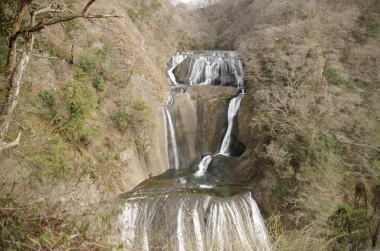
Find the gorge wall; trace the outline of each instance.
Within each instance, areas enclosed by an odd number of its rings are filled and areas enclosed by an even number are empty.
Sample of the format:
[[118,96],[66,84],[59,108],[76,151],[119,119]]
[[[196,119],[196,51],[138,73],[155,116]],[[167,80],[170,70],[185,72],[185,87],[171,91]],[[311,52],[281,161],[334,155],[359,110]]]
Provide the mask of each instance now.
[[[224,1],[200,10],[187,11],[179,6],[175,8],[163,1],[125,1],[121,0],[99,1],[93,6],[92,13],[124,13],[123,19],[83,20],[51,27],[39,33],[33,58],[27,69],[21,102],[13,122],[17,127],[9,133],[10,139],[22,131],[22,144],[17,148],[0,153],[1,208],[22,208],[16,211],[1,211],[3,219],[17,219],[6,225],[13,235],[37,246],[48,247],[44,233],[62,247],[94,248],[98,243],[104,248],[115,247],[117,242],[109,239],[112,224],[119,212],[112,207],[116,198],[149,177],[162,173],[168,168],[170,160],[166,151],[165,119],[161,108],[166,102],[169,91],[166,73],[168,60],[174,51],[205,49],[237,50],[242,57],[245,70],[246,94],[239,113],[235,137],[244,145],[244,154],[231,162],[216,159],[208,168],[217,175],[218,161],[224,162],[223,168],[240,167],[221,179],[250,186],[268,222],[274,247],[280,250],[315,250],[347,248],[360,249],[378,245],[379,189],[379,123],[380,119],[379,86],[379,1],[300,1],[250,0]],[[202,159],[201,153],[214,153],[223,136],[218,134],[225,125],[228,100],[235,94],[233,90],[211,87],[192,87],[187,93],[179,93],[172,109],[182,129],[177,136],[186,159]],[[81,106],[86,112],[79,124],[71,120],[69,107],[73,104]],[[339,238],[340,223],[335,220],[343,214],[353,225],[352,231],[344,230],[344,238]],[[67,1],[72,9],[80,9],[81,1]],[[25,234],[31,234],[36,242],[28,241]],[[3,53],[5,38],[1,37],[0,48]],[[36,227],[30,223],[37,216],[39,220]],[[64,237],[69,239],[68,244],[60,242]],[[46,224],[46,218],[51,219],[54,224]],[[0,102],[3,97],[0,83]],[[0,66],[4,60],[2,52]]]
[[[231,170],[237,169],[238,165],[225,165],[237,159],[245,151],[236,146],[242,145],[237,139],[235,122],[244,94],[243,68],[237,53],[233,51],[188,51],[174,54],[168,74],[171,80],[172,93],[168,103],[164,108],[168,124],[168,137],[172,143],[168,145],[168,151],[172,153],[170,160],[170,169],[163,174],[146,180],[130,192],[122,195],[122,212],[119,216],[119,226],[122,239],[127,250],[159,250],[166,249],[183,251],[188,250],[224,250],[228,251],[241,250],[271,250],[271,245],[264,221],[250,190],[243,185],[225,177],[230,177]],[[211,152],[201,152],[209,149],[209,139],[216,136],[217,145],[211,147]],[[215,110],[205,116],[199,108],[211,107]],[[227,115],[224,122],[218,115],[223,112]],[[191,100],[192,93],[196,93],[197,100]],[[228,109],[225,109],[226,97],[228,98]],[[216,162],[212,171],[207,168]],[[194,138],[198,147],[194,147]],[[209,130],[216,127],[218,131]],[[196,110],[193,105],[198,103]],[[224,134],[221,141],[220,134]],[[198,156],[203,156],[201,161]],[[195,156],[190,155],[193,151]]]
[[[272,224],[276,225],[277,219],[292,232],[274,230],[277,248],[281,250],[317,250],[346,248],[351,249],[378,246],[377,220],[379,195],[378,190],[379,183],[378,168],[379,132],[375,125],[379,123],[379,57],[379,3],[375,1],[294,1],[243,0],[239,1],[222,1],[217,5],[202,9],[204,16],[217,31],[216,48],[225,49],[237,49],[242,56],[246,75],[246,97],[243,101],[238,119],[239,138],[246,146],[246,151],[241,159],[238,177],[252,185],[258,203],[267,215],[272,215]],[[335,220],[346,215],[353,228],[360,232],[359,242],[352,230],[342,230],[348,237],[343,241],[336,232],[343,226]],[[362,225],[353,223],[357,220],[366,223]],[[330,237],[330,245],[323,246]],[[305,242],[306,235],[309,241]]]
[[[111,13],[122,14],[123,18],[115,18],[72,21],[49,27],[38,34],[34,52],[25,76],[21,102],[11,123],[15,125],[9,133],[10,138],[19,131],[23,133],[20,146],[0,153],[1,226],[9,232],[2,232],[0,248],[14,247],[23,248],[22,244],[46,248],[55,243],[62,248],[77,247],[88,249],[96,248],[94,243],[101,243],[110,248],[115,247],[117,242],[107,242],[111,221],[115,216],[115,199],[122,193],[128,191],[144,180],[167,170],[169,163],[168,159],[165,120],[161,108],[166,102],[169,91],[166,73],[167,63],[173,51],[192,48],[195,40],[204,41],[205,33],[197,32],[195,17],[184,20],[185,12],[163,1],[145,1],[143,6],[139,1],[97,1],[91,8],[91,13]],[[74,11],[82,9],[86,1],[65,1],[64,5]],[[4,64],[6,49],[6,34],[1,34],[1,71]],[[1,10],[4,15],[12,12],[12,1],[3,1]],[[34,1],[36,8],[45,6],[45,1]],[[4,101],[2,81],[0,87],[0,102]],[[9,238],[17,239],[20,243],[16,244],[8,242]],[[46,238],[52,241],[49,245],[41,234],[48,233]],[[92,238],[84,237],[83,226]],[[55,224],[45,225],[46,219],[50,219]],[[25,237],[29,234],[36,240],[32,242]],[[61,243],[60,238],[68,238],[69,242]],[[21,208],[16,210],[8,210],[8,208]],[[36,216],[39,220],[32,224]],[[188,97],[184,102],[191,102]]]

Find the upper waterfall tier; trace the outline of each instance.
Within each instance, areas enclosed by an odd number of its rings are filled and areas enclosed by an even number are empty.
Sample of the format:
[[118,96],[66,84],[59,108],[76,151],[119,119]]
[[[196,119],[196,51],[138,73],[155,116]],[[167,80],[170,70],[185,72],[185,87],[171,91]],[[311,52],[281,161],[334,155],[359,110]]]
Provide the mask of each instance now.
[[168,74],[171,82],[175,85],[213,85],[230,86],[238,88],[244,88],[244,83],[243,81],[244,77],[242,64],[237,52],[235,51],[187,51],[183,52],[177,52],[172,57]]

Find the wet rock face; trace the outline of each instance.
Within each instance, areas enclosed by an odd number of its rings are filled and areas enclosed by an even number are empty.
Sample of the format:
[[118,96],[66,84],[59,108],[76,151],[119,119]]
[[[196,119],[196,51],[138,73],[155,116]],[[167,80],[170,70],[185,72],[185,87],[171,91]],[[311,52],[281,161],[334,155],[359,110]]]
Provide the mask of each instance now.
[[236,52],[229,51],[223,52],[216,51],[214,52],[179,52],[172,56],[172,67],[168,73],[172,83],[176,85],[180,84],[185,85],[208,85],[229,86],[239,88],[243,88],[243,71],[241,62]]
[[[181,166],[188,167],[192,165],[194,161],[199,162],[199,159],[203,153],[214,153],[218,151],[227,126],[227,112],[229,101],[237,94],[237,89],[233,88],[214,86],[194,86],[187,89],[187,93],[181,93],[176,95],[175,100],[171,108],[173,116],[173,122],[176,128],[180,128],[180,130],[176,130],[177,143],[181,158]],[[236,148],[238,154],[244,150],[244,146],[235,141],[233,148]]]
[[240,61],[235,52],[215,52],[196,52],[176,53],[172,59],[172,65],[168,73],[173,85],[172,92],[167,105],[164,109],[168,123],[170,144],[168,150],[172,168],[163,174],[146,180],[129,193],[122,196],[125,201],[123,212],[119,217],[121,237],[130,250],[156,250],[166,249],[182,251],[193,250],[258,250],[267,251],[271,250],[270,240],[262,216],[249,188],[243,184],[245,176],[241,177],[238,170],[240,158],[245,151],[245,147],[238,139],[238,126],[235,122],[244,94]]

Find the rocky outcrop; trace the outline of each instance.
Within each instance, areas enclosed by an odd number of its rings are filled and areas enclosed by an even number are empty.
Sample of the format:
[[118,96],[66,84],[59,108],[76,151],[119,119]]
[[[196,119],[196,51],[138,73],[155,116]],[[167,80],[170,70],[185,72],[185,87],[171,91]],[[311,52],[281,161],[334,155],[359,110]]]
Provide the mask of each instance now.
[[237,89],[230,87],[206,86],[192,86],[184,93],[177,94],[171,110],[176,130],[176,135],[179,151],[180,160],[182,165],[188,167],[195,163],[198,164],[203,154],[217,152],[223,139],[227,125],[227,110],[230,99],[236,95]]

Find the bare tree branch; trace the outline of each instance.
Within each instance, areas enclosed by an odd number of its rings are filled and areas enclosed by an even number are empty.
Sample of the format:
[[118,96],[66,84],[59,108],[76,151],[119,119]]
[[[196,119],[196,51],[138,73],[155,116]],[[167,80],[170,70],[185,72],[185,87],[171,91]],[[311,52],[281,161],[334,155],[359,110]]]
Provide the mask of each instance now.
[[[99,14],[93,15],[86,15],[87,11],[96,0],[90,0],[81,12],[79,12],[72,14],[60,17],[53,18],[48,20],[45,20],[41,22],[36,25],[32,25],[30,28],[21,30],[17,33],[19,34],[31,32],[36,32],[41,30],[49,26],[59,23],[73,20],[79,18],[95,19],[96,18],[107,18],[114,17],[121,18],[124,16],[122,15],[103,15]],[[36,16],[42,13],[49,12],[62,12],[66,10],[56,9],[52,9],[50,5],[48,7],[35,12],[35,16]]]
[[90,0],[85,7],[82,12],[83,17],[85,15],[87,11],[96,0]]
[[22,23],[22,21],[27,12],[32,1],[33,0],[21,0],[19,4],[18,10],[13,24],[10,31],[9,42],[9,50],[6,67],[6,70],[5,70],[7,78],[8,79],[13,71],[16,63],[17,51],[16,53],[17,47],[17,45],[18,33],[21,27]]
[[[62,8],[58,4],[57,8],[53,8],[53,5],[57,3],[53,0],[46,2],[46,7],[32,12],[31,15],[29,28],[21,29],[22,21],[29,9],[32,0],[20,0],[18,11],[11,29],[9,48],[9,54],[6,67],[7,73],[6,72],[7,90],[6,96],[7,102],[1,107],[0,116],[0,151],[19,145],[21,134],[20,132],[18,136],[13,142],[5,143],[4,138],[8,130],[12,116],[20,100],[20,92],[22,85],[22,79],[27,65],[33,49],[34,44],[35,32],[39,31],[48,26],[67,21],[73,20],[79,18],[83,18],[92,19],[97,18],[124,17],[117,15],[86,15],[87,11],[96,0],[90,0],[81,12],[76,13],[44,20],[36,24],[36,17],[44,13],[55,13],[69,11]],[[18,35],[25,34],[26,36],[26,41],[24,49],[19,57],[17,46]]]
[[21,136],[21,133],[19,133],[17,137],[14,141],[8,143],[2,142],[0,140],[0,152],[6,149],[8,149],[16,146],[19,145],[20,140]]
[[32,32],[36,32],[41,30],[49,26],[59,23],[73,20],[79,18],[95,19],[98,18],[107,18],[114,17],[121,18],[124,16],[122,15],[103,15],[99,14],[95,15],[82,15],[82,13],[76,13],[78,14],[74,14],[61,17],[48,20],[44,22],[42,22],[28,29],[26,29],[19,31],[19,34],[24,33]]
[[340,142],[345,144],[356,145],[354,146],[364,147],[376,150],[376,151],[380,151],[380,148],[376,146],[367,144],[356,143],[343,140],[339,139],[337,140]]

